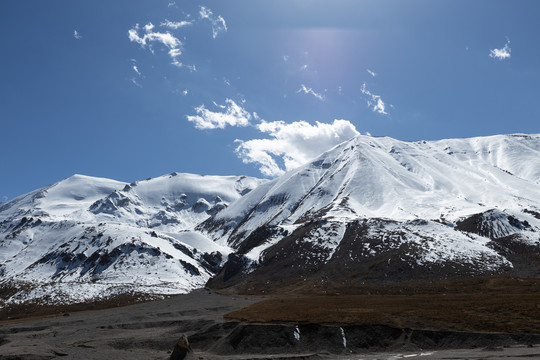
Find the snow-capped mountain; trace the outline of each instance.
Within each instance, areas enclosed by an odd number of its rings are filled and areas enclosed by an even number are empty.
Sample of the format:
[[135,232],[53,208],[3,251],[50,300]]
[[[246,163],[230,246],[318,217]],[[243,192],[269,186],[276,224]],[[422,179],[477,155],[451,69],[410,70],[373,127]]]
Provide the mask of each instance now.
[[397,281],[415,278],[430,279],[458,275],[510,272],[523,275],[540,275],[540,265],[538,261],[540,238],[540,135],[522,135],[518,134],[434,141],[406,142],[386,137],[359,136],[337,146],[307,164],[257,188],[197,227],[222,245],[235,249],[220,274],[209,283],[216,288],[242,283],[245,289],[262,284],[268,287],[277,286],[286,279],[288,284],[329,278],[350,285],[371,280]]
[[197,224],[227,207],[232,202],[250,191],[265,180],[235,176],[205,176],[189,174],[172,173],[168,175],[129,184],[111,180],[78,175],[19,197],[0,205],[0,286],[13,294],[7,299],[0,299],[0,305],[22,301],[65,302],[85,301],[123,293],[158,294],[182,293],[203,286],[218,269],[230,251],[229,247],[219,245],[192,230]]
[[411,142],[361,135],[337,146],[310,162],[271,181],[245,177],[206,176],[175,173],[129,184],[112,180],[77,175],[0,205],[0,289],[4,295],[0,307],[16,302],[37,301],[48,303],[87,301],[119,294],[161,295],[186,292],[207,285],[217,288],[234,287],[237,291],[257,293],[284,288],[311,289],[349,288],[368,282],[398,282],[418,279],[433,280],[455,276],[506,273],[518,276],[540,276],[540,135],[517,135]]
[[41,216],[61,218],[80,210],[85,210],[96,201],[116,190],[122,189],[126,184],[118,181],[101,178],[97,178],[80,175],[75,175],[69,178],[18,197],[6,203],[0,204],[0,221],[3,221],[25,216]]

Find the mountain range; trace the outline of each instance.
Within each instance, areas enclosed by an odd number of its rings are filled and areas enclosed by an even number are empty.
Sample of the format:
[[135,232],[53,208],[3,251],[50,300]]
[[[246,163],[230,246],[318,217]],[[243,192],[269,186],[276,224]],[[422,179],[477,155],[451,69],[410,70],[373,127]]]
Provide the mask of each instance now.
[[310,162],[273,180],[265,180],[240,176],[206,176],[175,173],[130,184],[79,175],[0,204],[0,286],[4,291],[0,306],[29,301],[49,303],[86,301],[127,293],[149,296],[188,292],[205,285],[215,289],[256,294],[288,290],[326,292],[335,289],[357,287],[367,283],[392,284],[414,280],[434,281],[453,277],[501,274],[526,277],[540,277],[540,135],[515,134],[473,138],[409,142],[389,138],[360,135],[329,150]]
[[205,284],[226,259],[231,250],[225,246],[220,246],[192,229],[199,223],[266,181],[242,176],[207,176],[177,173],[167,175],[128,184],[112,180],[77,175],[19,197],[0,205],[0,287],[5,290],[4,304],[34,301],[46,304],[92,301],[126,293],[141,297],[188,292]]

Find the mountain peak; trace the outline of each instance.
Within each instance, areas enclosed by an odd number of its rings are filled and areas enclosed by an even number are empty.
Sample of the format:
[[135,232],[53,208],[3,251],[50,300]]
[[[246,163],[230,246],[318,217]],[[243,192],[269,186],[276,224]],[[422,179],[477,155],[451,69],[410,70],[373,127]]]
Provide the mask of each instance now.
[[[249,259],[246,266],[262,266],[255,272],[266,273],[263,269],[276,259],[270,260],[271,254],[279,248],[291,254],[298,253],[300,244],[304,244],[303,255],[317,258],[322,253],[329,262],[335,251],[353,246],[350,242],[359,241],[355,233],[367,231],[356,246],[364,246],[367,242],[380,243],[380,249],[369,248],[382,257],[382,248],[391,251],[404,246],[416,249],[410,253],[415,264],[430,263],[439,267],[450,261],[465,264],[480,271],[501,271],[512,266],[506,258],[494,250],[489,243],[500,238],[491,238],[486,234],[498,234],[515,237],[528,244],[537,244],[540,240],[535,234],[540,231],[540,222],[524,210],[538,211],[540,207],[540,136],[516,134],[473,138],[407,142],[385,137],[358,136],[331,149],[312,161],[258,188],[198,227],[213,238],[227,243]],[[474,226],[462,227],[456,226],[475,214],[485,214],[480,217],[491,225],[483,225],[473,232]],[[427,249],[419,246],[422,236],[443,247],[455,241],[448,253],[438,248]],[[489,260],[484,268],[474,260],[477,255]],[[398,235],[401,240],[393,242],[391,247],[384,238]],[[490,226],[501,226],[504,230],[491,229]],[[530,227],[514,225],[527,223]]]

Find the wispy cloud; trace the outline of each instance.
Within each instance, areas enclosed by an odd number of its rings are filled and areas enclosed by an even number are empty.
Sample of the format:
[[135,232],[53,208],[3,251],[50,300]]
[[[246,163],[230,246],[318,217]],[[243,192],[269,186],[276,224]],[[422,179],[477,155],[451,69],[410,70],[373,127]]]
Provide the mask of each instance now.
[[131,42],[134,42],[140,44],[142,48],[147,48],[154,54],[153,44],[156,43],[160,44],[168,48],[168,54],[171,59],[171,64],[181,68],[187,68],[191,71],[196,71],[196,67],[193,65],[187,65],[182,63],[179,59],[182,54],[182,43],[179,39],[169,32],[162,32],[154,31],[155,26],[150,21],[141,29],[138,23],[133,28],[128,31],[128,36]]
[[73,35],[74,38],[78,40],[82,39],[82,35],[77,31],[79,30],[74,30]]
[[171,49],[175,49],[182,45],[181,41],[170,33],[168,32],[163,33],[153,31],[154,27],[153,23],[148,23],[143,27],[144,31],[144,35],[139,37],[139,32],[140,28],[138,24],[133,28],[128,31],[128,36],[131,42],[135,42],[139,44],[143,47],[149,46],[150,49],[153,53],[152,44],[154,42],[160,43]]
[[173,2],[169,2],[167,6],[170,7],[177,5],[176,4],[176,3],[174,0]]
[[[307,162],[334,146],[359,134],[354,125],[346,120],[334,120],[331,124],[317,122],[313,125],[305,121],[299,121],[291,123],[286,123],[282,121],[268,122],[262,121],[256,126],[259,131],[270,136],[270,139],[255,139],[246,141],[236,140],[239,145],[235,151],[244,163],[256,163],[263,175],[272,177],[278,176]],[[284,164],[283,168],[278,165],[278,159]]]
[[194,24],[190,21],[185,21],[173,22],[166,19],[166,20],[160,23],[161,28],[162,27],[165,27],[176,30],[183,27],[188,26]]
[[183,65],[178,59],[181,55],[182,53],[180,49],[176,48],[173,48],[169,50],[168,53],[172,60],[172,64],[178,67],[182,67]]
[[[197,70],[196,66],[185,64],[180,60],[183,50],[183,44],[179,37],[173,34],[177,34],[178,30],[188,26],[195,25],[207,20],[212,24],[212,32],[213,38],[216,38],[221,31],[227,31],[226,23],[222,16],[215,16],[211,10],[201,5],[199,13],[200,17],[192,20],[190,14],[186,15],[187,20],[177,21],[171,21],[166,19],[159,24],[160,28],[165,28],[170,30],[160,31],[156,30],[156,26],[151,22],[141,27],[138,23],[128,31],[128,37],[130,41],[138,44],[143,48],[147,49],[154,55],[154,46],[158,44],[167,48],[169,57],[171,58],[171,64],[180,68],[185,68],[193,72]],[[176,2],[169,2],[168,6],[176,6]]]
[[366,69],[367,72],[373,77],[375,77],[377,74],[371,70],[370,69]]
[[142,88],[142,86],[137,80],[135,77],[132,77],[130,80],[134,85],[140,88]]
[[385,111],[386,106],[382,99],[380,95],[376,95],[372,93],[367,89],[366,84],[367,83],[363,83],[361,90],[362,94],[366,95],[367,97],[367,102],[368,106],[372,108],[373,111],[383,115],[387,115],[389,114]]
[[204,6],[201,6],[200,9],[199,14],[201,19],[206,19],[210,21],[212,26],[213,39],[214,38],[215,39],[221,31],[227,31],[227,26],[225,21],[223,17],[220,15],[216,17],[214,16],[212,11],[208,8]]
[[177,67],[182,68],[186,68],[192,72],[197,70],[195,65],[190,65],[182,63],[178,58],[182,55],[181,49],[175,48],[174,49],[170,49],[168,53],[172,60],[171,64]]
[[199,106],[194,109],[197,115],[188,115],[187,120],[193,123],[196,128],[201,130],[212,129],[223,129],[227,126],[231,126],[244,127],[250,124],[251,118],[257,118],[256,114],[252,115],[241,106],[237,104],[231,99],[226,99],[225,105],[220,105],[214,102],[214,106],[220,110],[212,111],[208,109],[203,105]]
[[300,89],[296,92],[299,93],[309,94],[322,101],[324,101],[324,95],[323,95],[320,93],[315,92],[312,88],[307,88],[304,84],[300,84]]
[[507,41],[504,47],[500,49],[490,49],[490,53],[489,54],[490,57],[495,58],[501,60],[509,59],[511,56],[511,50],[509,46],[510,42],[510,41],[507,37]]
[[142,88],[142,86],[138,80],[145,78],[137,65],[137,60],[135,59],[130,59],[131,65],[132,63],[131,68],[133,71],[137,76],[136,77],[134,76],[129,79],[135,86]]

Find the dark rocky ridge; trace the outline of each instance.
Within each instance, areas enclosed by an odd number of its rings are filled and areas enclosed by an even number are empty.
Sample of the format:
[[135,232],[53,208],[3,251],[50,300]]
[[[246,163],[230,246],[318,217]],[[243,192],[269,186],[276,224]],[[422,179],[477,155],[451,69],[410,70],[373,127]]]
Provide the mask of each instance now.
[[[206,285],[216,290],[230,288],[241,293],[255,294],[259,291],[278,293],[282,287],[303,289],[306,283],[312,285],[325,294],[328,282],[340,287],[361,287],[367,283],[376,284],[398,284],[412,280],[429,281],[474,276],[505,274],[516,277],[540,277],[540,245],[521,241],[518,234],[520,230],[530,228],[527,222],[501,213],[499,218],[504,218],[508,226],[500,237],[495,236],[494,223],[484,219],[492,214],[476,214],[461,221],[455,227],[456,231],[464,233],[470,232],[482,235],[492,234],[492,241],[487,245],[512,264],[489,269],[482,266],[494,260],[481,257],[473,262],[463,262],[458,259],[451,259],[429,263],[422,263],[422,257],[425,252],[425,246],[434,240],[427,234],[422,234],[422,226],[436,225],[442,228],[448,225],[432,221],[416,220],[411,222],[415,230],[408,230],[407,226],[397,227],[400,222],[383,219],[366,219],[348,222],[343,238],[328,261],[329,250],[318,242],[311,241],[308,235],[316,229],[329,224],[328,220],[314,219],[305,223],[290,234],[284,236],[279,242],[265,250],[258,262],[249,261],[244,255],[247,251],[245,247],[253,243],[257,245],[268,241],[277,231],[265,228],[255,230],[239,248],[243,250],[229,256],[229,260],[217,275],[210,279]],[[402,242],[402,237],[417,236],[422,238],[421,242]]]

